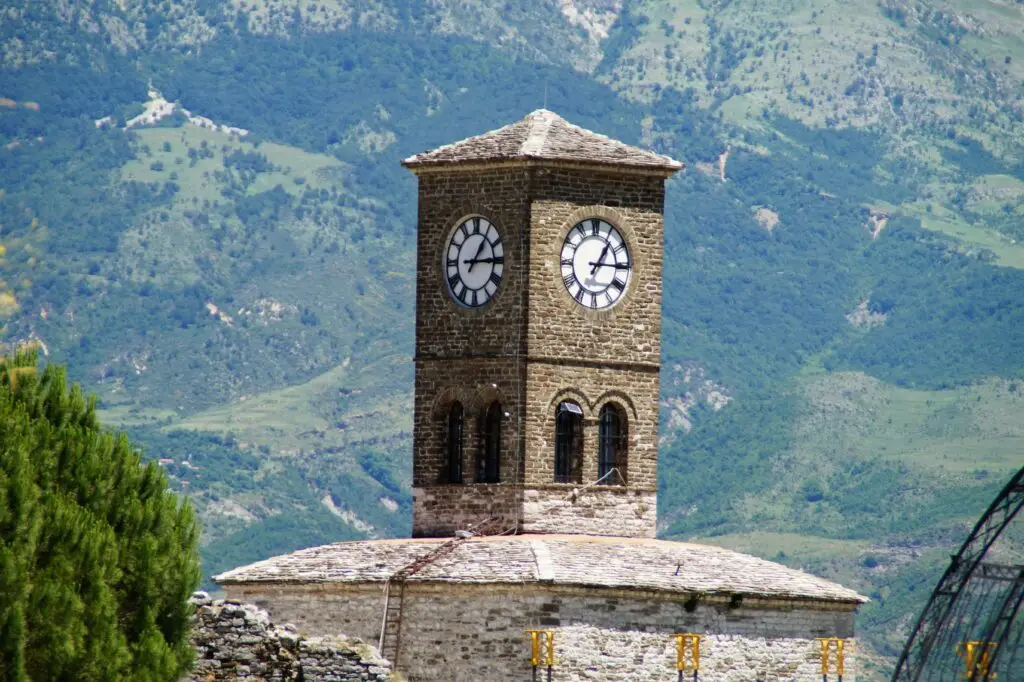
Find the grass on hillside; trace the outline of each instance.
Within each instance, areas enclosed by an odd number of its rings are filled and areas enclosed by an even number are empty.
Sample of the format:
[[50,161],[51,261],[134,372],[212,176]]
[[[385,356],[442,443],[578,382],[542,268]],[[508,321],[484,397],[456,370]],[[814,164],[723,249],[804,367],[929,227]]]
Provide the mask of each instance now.
[[932,209],[929,213],[926,203],[917,202],[903,205],[899,209],[919,218],[922,227],[954,238],[963,243],[965,250],[979,249],[989,251],[995,256],[995,264],[1006,267],[1024,268],[1024,244],[1019,243],[993,229],[968,223],[957,213],[938,204],[931,204]]
[[928,470],[939,470],[957,476],[982,470],[1009,471],[1019,466],[1024,448],[1024,383],[998,379],[951,390],[915,390],[895,387],[855,371],[808,377],[804,383],[804,406],[794,427],[795,442],[791,454],[801,461],[815,460],[828,453],[834,461],[881,458]]
[[[189,416],[166,428],[194,430],[221,434],[232,433],[241,441],[267,446],[274,454],[295,455],[301,450],[310,451],[341,448],[364,441],[377,440],[407,439],[412,429],[411,396],[401,379],[412,379],[400,371],[395,375],[396,363],[412,365],[407,359],[386,356],[360,368],[352,368],[347,360],[341,365],[304,383],[262,393],[225,405],[217,406]],[[389,381],[380,381],[391,374]]]
[[[339,184],[345,172],[345,164],[331,156],[308,152],[289,146],[267,142],[254,144],[243,137],[193,125],[134,129],[143,149],[138,158],[122,167],[121,177],[122,181],[161,182],[172,180],[180,186],[180,194],[191,203],[223,200],[222,185],[212,175],[225,170],[224,156],[234,152],[263,154],[277,169],[259,173],[247,190],[247,194],[254,195],[279,185],[293,195],[298,195],[306,188],[328,188]],[[212,157],[204,157],[198,153],[206,148],[213,153]],[[197,154],[193,160],[189,155],[190,150]]]

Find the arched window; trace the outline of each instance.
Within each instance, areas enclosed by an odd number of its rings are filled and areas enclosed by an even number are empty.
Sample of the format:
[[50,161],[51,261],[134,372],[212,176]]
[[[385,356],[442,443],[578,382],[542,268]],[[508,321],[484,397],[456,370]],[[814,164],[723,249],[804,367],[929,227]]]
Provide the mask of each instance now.
[[623,410],[615,405],[608,403],[601,409],[599,421],[598,479],[602,484],[613,485],[624,485],[626,481],[628,457],[628,433],[626,416]]
[[449,483],[462,483],[463,434],[464,430],[464,411],[460,402],[454,402],[449,409],[447,422],[446,441],[446,459],[442,478]]
[[478,464],[476,480],[483,483],[500,483],[500,472],[499,468],[501,447],[501,433],[502,409],[500,404],[496,401],[490,404],[483,416],[482,425],[482,445]]
[[555,483],[581,483],[582,469],[581,453],[582,449],[582,410],[578,404],[568,401],[561,402],[556,411],[555,456],[554,479]]

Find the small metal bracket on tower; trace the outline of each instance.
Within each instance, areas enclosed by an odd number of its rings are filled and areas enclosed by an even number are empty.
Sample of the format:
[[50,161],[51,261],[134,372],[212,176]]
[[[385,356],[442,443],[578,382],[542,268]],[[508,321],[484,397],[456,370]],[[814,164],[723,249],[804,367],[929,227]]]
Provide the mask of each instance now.
[[702,635],[690,633],[678,633],[673,635],[676,640],[677,654],[677,669],[679,672],[679,680],[683,680],[683,676],[684,672],[692,672],[694,681],[698,680],[700,664],[700,643],[703,638]]
[[828,676],[831,670],[832,652],[834,643],[835,657],[835,668],[838,678],[838,682],[842,682],[844,673],[845,663],[845,654],[844,650],[846,642],[841,638],[817,638],[816,641],[820,642],[821,650],[821,671],[823,682],[828,682]]
[[959,642],[956,646],[956,655],[963,660],[965,667],[963,678],[967,680],[990,680],[996,678],[996,674],[989,671],[998,646],[998,642],[982,641]]

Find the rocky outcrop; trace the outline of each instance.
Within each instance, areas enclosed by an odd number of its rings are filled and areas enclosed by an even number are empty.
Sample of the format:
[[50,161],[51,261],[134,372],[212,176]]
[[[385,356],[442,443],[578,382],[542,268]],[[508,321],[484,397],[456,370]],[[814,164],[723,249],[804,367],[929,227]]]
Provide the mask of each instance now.
[[205,592],[198,592],[191,600],[196,606],[193,640],[197,655],[194,669],[184,682],[217,682],[223,680],[238,682],[298,682],[386,682],[391,679],[391,665],[377,654],[376,650],[360,641],[337,637],[304,638],[290,625],[274,626],[267,612],[253,605],[224,600],[211,600]]

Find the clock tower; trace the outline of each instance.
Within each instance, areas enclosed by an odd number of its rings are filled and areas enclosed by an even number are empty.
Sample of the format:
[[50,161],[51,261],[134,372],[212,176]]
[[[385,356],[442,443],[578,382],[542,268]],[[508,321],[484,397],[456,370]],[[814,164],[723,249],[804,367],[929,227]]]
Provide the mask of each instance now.
[[419,178],[414,425],[413,536],[449,536],[456,531],[554,533],[649,537],[655,536],[664,181],[683,166],[671,159],[571,125],[552,112],[541,110],[500,129],[411,157],[402,162]]

